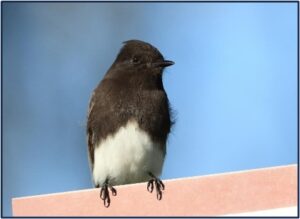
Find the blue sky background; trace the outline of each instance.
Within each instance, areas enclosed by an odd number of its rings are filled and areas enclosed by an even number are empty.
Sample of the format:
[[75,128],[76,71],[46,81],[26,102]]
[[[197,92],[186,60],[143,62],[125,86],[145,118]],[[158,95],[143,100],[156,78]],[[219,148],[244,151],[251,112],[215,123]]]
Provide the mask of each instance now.
[[168,150],[162,178],[168,179],[297,163],[297,3],[7,3],[2,3],[3,11],[3,75],[3,197],[4,215],[11,215],[11,198],[16,197],[83,189],[92,187],[88,163],[85,130],[87,107],[91,93],[113,61],[124,41],[130,39],[139,39],[152,43],[168,58],[177,64],[165,70],[164,85],[176,114],[177,122],[169,139]]

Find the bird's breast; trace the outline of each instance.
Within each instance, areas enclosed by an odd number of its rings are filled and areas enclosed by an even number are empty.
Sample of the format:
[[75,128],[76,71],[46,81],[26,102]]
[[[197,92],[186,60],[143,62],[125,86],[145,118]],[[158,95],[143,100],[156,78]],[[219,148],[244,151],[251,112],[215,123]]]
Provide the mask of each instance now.
[[161,173],[164,159],[164,154],[162,148],[162,146],[154,142],[146,132],[139,127],[138,123],[134,120],[129,120],[127,124],[120,128],[113,134],[108,136],[97,145],[94,151],[94,161],[93,176],[95,185],[102,185],[105,180],[109,178],[111,185],[117,185],[147,181],[149,178],[148,172],[151,172],[158,177]]

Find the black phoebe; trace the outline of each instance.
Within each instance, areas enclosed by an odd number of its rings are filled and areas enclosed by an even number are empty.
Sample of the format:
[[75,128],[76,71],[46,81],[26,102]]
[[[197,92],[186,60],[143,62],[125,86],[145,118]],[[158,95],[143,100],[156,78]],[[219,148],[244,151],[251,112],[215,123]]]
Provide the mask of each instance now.
[[160,52],[154,47],[148,43],[137,40],[130,40],[125,42],[116,59],[102,80],[92,94],[88,112],[87,129],[89,157],[95,187],[101,187],[100,196],[107,208],[110,204],[109,188],[114,196],[117,190],[112,187],[115,185],[127,184],[148,181],[147,188],[151,193],[155,187],[157,194],[157,199],[161,199],[164,185],[158,177],[161,173],[165,155],[167,138],[172,124],[170,109],[168,98],[163,86],[162,77],[164,68],[175,63],[171,61],[165,60]]

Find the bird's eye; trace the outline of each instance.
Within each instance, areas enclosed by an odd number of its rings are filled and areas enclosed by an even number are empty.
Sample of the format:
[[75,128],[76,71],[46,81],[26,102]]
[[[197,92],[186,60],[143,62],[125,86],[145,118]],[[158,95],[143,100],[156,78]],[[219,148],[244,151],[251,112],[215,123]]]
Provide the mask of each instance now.
[[140,60],[136,57],[133,57],[131,61],[134,65],[135,64],[139,63]]

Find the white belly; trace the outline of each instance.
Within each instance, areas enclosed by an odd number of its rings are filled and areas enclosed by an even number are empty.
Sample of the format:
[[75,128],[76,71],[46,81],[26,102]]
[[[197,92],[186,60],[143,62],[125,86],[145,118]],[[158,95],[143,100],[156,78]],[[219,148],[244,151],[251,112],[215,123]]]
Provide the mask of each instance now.
[[148,172],[152,172],[157,178],[161,173],[164,159],[164,155],[159,145],[154,143],[144,131],[139,128],[137,122],[133,121],[129,121],[126,126],[120,128],[115,135],[109,136],[97,146],[94,152],[94,162],[93,177],[95,185],[102,185],[107,178],[112,185],[116,185],[134,183],[146,181],[150,179]]

